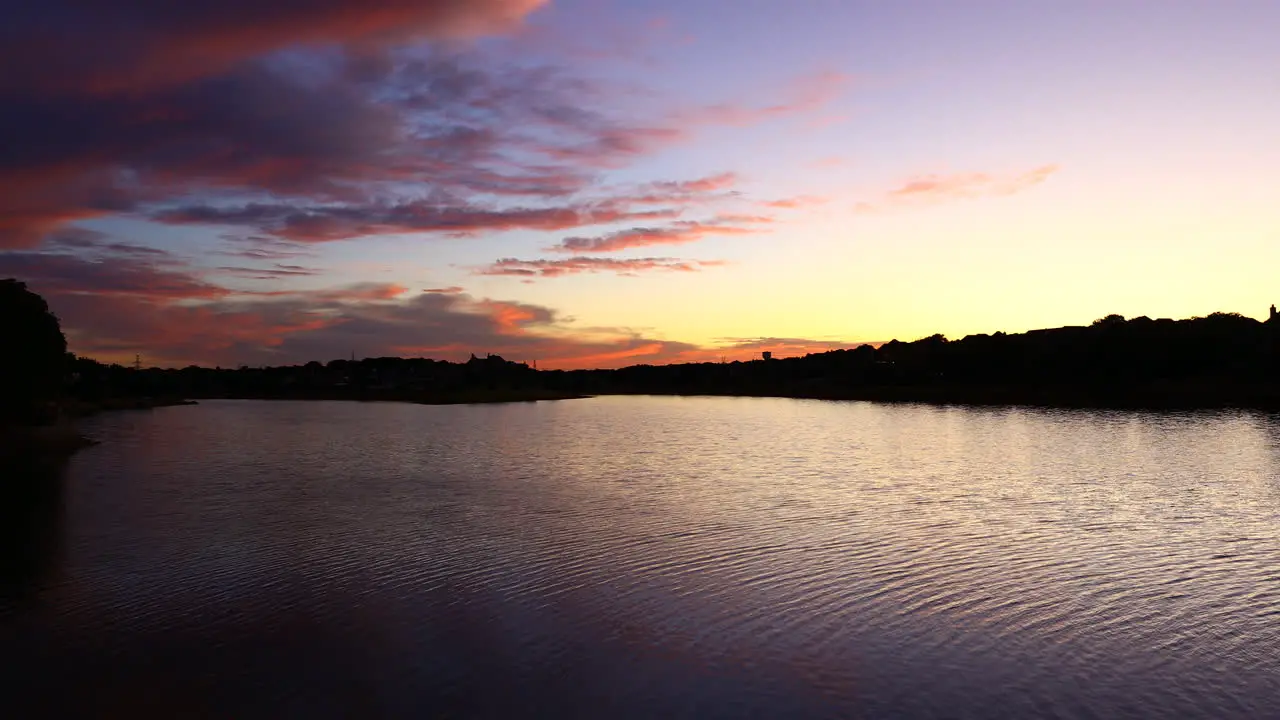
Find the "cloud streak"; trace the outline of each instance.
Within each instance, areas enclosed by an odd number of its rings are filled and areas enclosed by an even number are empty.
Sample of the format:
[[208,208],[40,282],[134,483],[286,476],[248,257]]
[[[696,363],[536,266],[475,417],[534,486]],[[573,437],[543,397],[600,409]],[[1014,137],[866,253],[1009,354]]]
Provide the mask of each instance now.
[[[620,114],[607,106],[625,91],[565,70],[450,41],[511,32],[547,0],[193,0],[177,3],[0,0],[0,135],[21,140],[0,146],[0,275],[17,275],[45,294],[62,317],[77,351],[110,355],[137,352],[168,362],[289,362],[344,355],[354,346],[367,353],[495,351],[576,363],[637,361],[660,362],[695,356],[702,348],[631,333],[580,333],[550,308],[473,297],[457,286],[417,293],[397,283],[357,283],[317,290],[319,243],[404,233],[451,237],[534,230],[561,238],[551,259],[501,259],[477,273],[542,278],[589,273],[635,274],[703,271],[722,263],[664,257],[612,259],[599,254],[766,232],[774,211],[802,207],[800,199],[758,203],[746,200],[735,172],[618,185],[607,181],[608,172],[688,141],[710,126],[746,126],[818,112],[844,91],[846,76],[813,75],[773,98]],[[105,217],[153,224],[136,239],[111,237],[81,225]],[[212,228],[214,232],[180,232],[193,243],[222,234],[212,247],[153,247],[155,232],[176,228]]]
[[[194,363],[225,366],[300,363],[345,356],[354,350],[360,356],[424,356],[461,361],[471,353],[495,352],[511,359],[537,360],[544,368],[616,367],[624,365],[716,360],[727,354],[733,359],[749,359],[765,340],[730,340],[711,347],[666,340],[623,329],[578,328],[551,308],[534,304],[474,297],[459,287],[434,288],[416,293],[396,283],[362,283],[315,290],[285,290],[257,293],[233,292],[201,278],[195,271],[173,264],[162,267],[124,256],[87,260],[60,253],[0,252],[0,277],[17,273],[30,281],[32,289],[44,295],[60,318],[74,352],[108,360],[127,360],[139,352],[152,364],[176,366]],[[587,256],[529,266],[542,277],[562,272],[634,272],[652,264],[652,269],[680,272],[714,266],[718,263],[655,258],[632,261]],[[801,340],[769,341],[771,348],[827,347]]]
[[556,245],[546,248],[548,252],[569,253],[607,253],[642,247],[689,244],[713,236],[737,236],[757,234],[767,230],[759,226],[772,222],[772,218],[761,216],[723,216],[707,221],[677,221],[664,227],[636,227],[595,236],[576,236],[566,238]]
[[321,270],[301,266],[276,263],[269,267],[263,268],[228,266],[223,266],[216,269],[220,272],[233,276],[249,279],[264,280],[274,280],[298,277],[314,277],[322,274]]
[[525,229],[554,231],[607,223],[676,217],[680,211],[673,209],[630,210],[614,202],[593,203],[548,207],[483,207],[467,205],[448,206],[426,201],[407,201],[391,204],[353,205],[310,205],[254,203],[236,207],[198,205],[175,208],[157,213],[152,219],[169,224],[205,224],[246,227],[279,239],[303,243],[335,241],[374,235],[402,233],[445,233],[457,235]]
[[[649,219],[666,218],[730,196],[739,177],[728,172],[690,180],[649,183],[620,198],[600,185],[600,173],[684,141],[702,124],[738,125],[788,115],[825,102],[838,81],[827,75],[801,83],[790,99],[748,111],[727,105],[645,119],[616,118],[602,108],[610,89],[552,67],[496,62],[483,56],[401,45],[409,39],[504,28],[542,4],[534,0],[344,2],[311,0],[292,4],[194,1],[161,14],[142,0],[126,0],[99,31],[89,4],[52,1],[48,12],[14,11],[7,69],[0,72],[0,133],[25,140],[0,149],[0,248],[31,249],[68,223],[128,213],[174,223],[236,226],[254,233],[312,242],[386,232],[472,233],[515,228],[560,230],[593,224],[611,208],[617,221],[643,219],[639,205],[653,205]],[[298,50],[337,42],[338,53]],[[48,30],[44,42],[23,41],[42,29]],[[288,48],[290,62],[266,53]]]
[[798,196],[769,201],[762,203],[766,208],[787,210],[800,209],[822,205],[829,202],[829,198],[821,196],[811,195],[801,195]]
[[743,127],[779,119],[806,115],[825,107],[845,92],[852,82],[852,78],[843,72],[823,71],[802,77],[792,82],[787,89],[788,97],[779,102],[768,104],[717,103],[677,113],[679,123],[697,125],[703,124]]
[[152,89],[222,72],[246,60],[295,46],[345,45],[367,49],[419,39],[438,39],[500,33],[511,29],[546,0],[371,0],[300,0],[285,3],[259,2],[251,0],[191,0],[178,4],[155,3],[148,0],[119,0],[108,4],[63,0],[49,0],[35,4],[21,0],[4,0],[5,27],[0,32],[0,67],[15,69],[0,75],[0,90],[37,87],[47,92],[86,92],[98,95]]
[[1059,170],[1058,165],[1043,165],[1021,173],[1004,175],[977,172],[949,174],[933,174],[916,177],[889,191],[879,201],[859,203],[856,207],[860,211],[870,211],[905,206],[938,204],[951,201],[989,197],[999,197],[1013,195],[1030,189],[1043,183]]
[[652,272],[696,272],[724,265],[724,261],[685,260],[667,257],[631,258],[608,258],[581,256],[564,259],[521,260],[513,258],[499,259],[490,265],[476,270],[474,274],[494,276],[535,277],[549,278],[588,273],[611,273],[628,276]]
[[[121,213],[143,213],[165,220],[248,226],[254,212],[265,213],[287,231],[311,217],[336,223],[344,220],[370,233],[388,224],[449,232],[451,225],[487,230],[492,224],[542,227],[541,220],[519,220],[561,213],[562,222],[593,219],[582,211],[587,199],[568,200],[594,187],[598,168],[626,162],[673,138],[676,133],[611,120],[603,112],[583,108],[581,98],[596,92],[547,68],[487,67],[476,59],[427,54],[389,54],[370,69],[316,68],[310,75],[287,72],[263,60],[176,86],[103,97],[83,94],[0,94],[7,111],[0,117],[0,132],[26,140],[0,151],[0,248],[34,248],[49,233],[72,222]],[[581,215],[568,219],[562,211],[572,209]],[[692,186],[672,201],[688,199]],[[317,233],[293,233],[314,240]]]
[[205,281],[190,272],[134,261],[126,258],[106,259],[89,259],[71,255],[19,252],[0,253],[0,275],[21,278],[42,294],[86,293],[96,295],[123,295],[165,300],[222,298],[232,294],[227,289]]

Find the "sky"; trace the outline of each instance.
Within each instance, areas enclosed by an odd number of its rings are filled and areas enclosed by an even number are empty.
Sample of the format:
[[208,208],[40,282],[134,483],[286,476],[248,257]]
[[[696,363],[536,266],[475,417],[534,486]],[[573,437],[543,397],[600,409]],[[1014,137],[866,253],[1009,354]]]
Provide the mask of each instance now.
[[344,357],[415,356],[454,360],[490,353],[550,369],[798,355],[871,342],[1085,324],[1106,314],[1183,318],[1224,310],[1261,318],[1280,297],[1280,46],[1280,5],[1271,0],[901,0],[186,0],[0,0],[0,277],[16,277],[50,301],[74,352],[103,360],[174,366],[282,365]]

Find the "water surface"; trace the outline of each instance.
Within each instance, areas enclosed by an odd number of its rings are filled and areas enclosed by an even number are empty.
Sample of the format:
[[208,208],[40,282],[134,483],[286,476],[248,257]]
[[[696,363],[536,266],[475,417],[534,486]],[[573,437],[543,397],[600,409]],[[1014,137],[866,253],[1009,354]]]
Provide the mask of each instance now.
[[480,406],[232,401],[95,417],[85,430],[102,442],[6,498],[0,583],[0,712],[6,716],[365,717],[1280,717],[1280,421],[1247,413],[1164,414],[945,408],[769,399],[624,397],[548,403]]

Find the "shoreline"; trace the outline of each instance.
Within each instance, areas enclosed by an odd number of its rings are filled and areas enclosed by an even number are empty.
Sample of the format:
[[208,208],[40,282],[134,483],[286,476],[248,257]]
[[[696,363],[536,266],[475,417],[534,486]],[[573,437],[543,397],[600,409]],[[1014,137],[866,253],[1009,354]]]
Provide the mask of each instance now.
[[12,427],[0,428],[0,463],[19,465],[24,463],[58,461],[69,457],[79,450],[99,444],[99,442],[81,434],[74,420],[68,419],[49,425],[25,427]]
[[0,427],[0,463],[36,463],[65,460],[83,448],[99,445],[99,441],[82,434],[77,421],[102,413],[135,410],[148,410],[160,407],[196,405],[197,401],[177,398],[112,398],[98,401],[70,400],[64,403],[61,414],[55,422],[43,425],[20,425]]
[[1048,409],[1160,411],[1200,411],[1232,409],[1267,411],[1280,411],[1280,386],[1254,385],[1106,388],[1083,386],[1052,386],[1029,388],[1002,386],[955,387],[916,385],[845,388],[702,389],[594,389],[589,393],[539,389],[465,390],[442,393],[407,393],[391,391],[338,392],[299,394],[232,393],[181,398],[113,398],[98,402],[71,401],[64,420],[49,426],[0,430],[0,458],[17,456],[23,444],[38,448],[36,455],[68,455],[98,442],[79,434],[75,421],[101,413],[197,405],[203,400],[394,402],[425,405],[499,404],[584,399],[600,396],[751,397],[976,407],[1019,407]]
[[75,419],[87,417],[101,413],[132,410],[148,410],[161,407],[197,405],[197,400],[175,397],[113,397],[93,401],[76,399],[69,400],[65,403],[64,410],[67,416]]
[[469,389],[454,392],[434,393],[408,393],[391,391],[337,392],[300,394],[233,393],[193,396],[199,400],[325,401],[374,402],[397,402],[424,405],[496,404],[586,399],[593,395],[538,389],[508,390],[485,390]]
[[[756,397],[950,406],[1166,411],[1183,411],[1237,409],[1280,411],[1280,386],[1263,385],[1106,388],[1083,386],[1050,386],[1031,388],[1000,386],[958,387],[905,385],[852,388],[730,389],[593,389],[587,393],[549,390],[495,391],[463,391],[425,396],[390,392],[299,394],[234,394],[203,396],[198,399],[393,402],[430,405],[487,404],[583,399],[600,396]],[[190,401],[175,404],[196,404]]]
[[592,397],[584,394],[531,389],[517,391],[505,390],[463,391],[423,396],[381,392],[368,392],[357,395],[349,393],[332,393],[320,395],[294,396],[234,394],[193,398],[167,397],[116,397],[93,401],[71,400],[64,405],[62,419],[49,425],[0,427],[0,462],[18,462],[59,460],[69,457],[80,449],[97,445],[98,441],[82,434],[78,426],[79,420],[104,413],[199,405],[199,400],[225,399],[230,400],[287,400],[310,401],[391,402],[427,405],[496,404],[582,399]]
[[1183,411],[1241,409],[1280,412],[1280,387],[1263,386],[1193,387],[1170,388],[1150,387],[1116,389],[1082,386],[1054,386],[1038,388],[993,387],[879,386],[847,389],[817,388],[813,389],[733,390],[625,390],[603,391],[598,395],[643,395],[697,397],[759,397],[950,406],[1155,411]]

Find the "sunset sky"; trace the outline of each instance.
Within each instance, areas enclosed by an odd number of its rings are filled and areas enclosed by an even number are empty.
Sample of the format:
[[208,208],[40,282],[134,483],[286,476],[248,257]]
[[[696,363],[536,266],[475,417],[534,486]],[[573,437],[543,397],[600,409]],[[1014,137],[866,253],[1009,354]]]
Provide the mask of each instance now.
[[796,354],[869,342],[1083,324],[1108,313],[1178,318],[1229,310],[1262,317],[1280,294],[1280,9],[1274,0],[902,0],[186,0],[0,0],[0,277],[17,277],[48,299],[77,354],[158,365],[256,365],[390,355],[464,359],[473,351],[563,368]]

